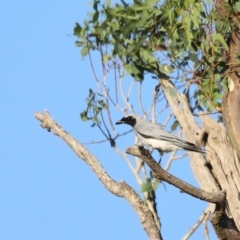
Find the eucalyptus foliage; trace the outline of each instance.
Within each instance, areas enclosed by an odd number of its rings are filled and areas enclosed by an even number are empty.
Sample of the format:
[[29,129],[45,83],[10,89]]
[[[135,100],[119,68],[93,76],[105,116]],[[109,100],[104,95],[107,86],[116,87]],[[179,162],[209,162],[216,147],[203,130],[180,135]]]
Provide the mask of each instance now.
[[[189,98],[193,112],[200,110],[221,112],[221,104],[223,95],[227,80],[225,74],[228,68],[226,63],[228,46],[227,42],[233,27],[231,16],[227,18],[222,19],[214,7],[214,2],[210,1],[192,0],[187,1],[171,0],[162,1],[156,0],[134,0],[131,4],[122,0],[117,4],[112,4],[110,0],[103,3],[99,0],[94,0],[93,5],[93,12],[89,14],[88,19],[82,24],[77,23],[74,29],[74,33],[78,38],[75,44],[81,48],[81,54],[84,58],[91,51],[98,51],[102,54],[102,59],[104,63],[114,62],[116,59],[122,62],[127,72],[137,81],[143,81],[147,72],[158,78],[170,78],[176,86],[184,85],[185,89],[184,92]],[[240,8],[239,2],[234,5],[226,5],[233,13]],[[192,91],[190,97],[189,92],[190,86],[194,86]]]

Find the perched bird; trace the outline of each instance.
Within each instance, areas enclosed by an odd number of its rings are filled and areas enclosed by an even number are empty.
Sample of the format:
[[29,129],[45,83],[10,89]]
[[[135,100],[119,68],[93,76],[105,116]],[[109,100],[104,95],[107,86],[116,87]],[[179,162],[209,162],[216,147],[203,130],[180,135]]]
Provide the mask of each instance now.
[[181,149],[200,153],[204,153],[206,152],[199,147],[198,147],[194,144],[183,140],[176,135],[165,130],[163,128],[161,125],[152,123],[147,121],[138,115],[132,114],[133,115],[128,115],[124,117],[115,124],[127,124],[133,127],[135,133],[138,139],[145,145],[153,149],[157,149],[161,154]]

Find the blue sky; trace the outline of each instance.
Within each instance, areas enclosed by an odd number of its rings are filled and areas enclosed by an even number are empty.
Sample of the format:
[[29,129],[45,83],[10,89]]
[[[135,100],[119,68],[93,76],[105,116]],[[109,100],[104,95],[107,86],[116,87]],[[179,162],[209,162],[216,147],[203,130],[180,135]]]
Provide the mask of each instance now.
[[[81,142],[87,142],[91,140],[102,139],[100,132],[95,128],[90,128],[90,123],[80,122],[79,113],[85,109],[85,100],[89,88],[96,89],[92,71],[87,58],[83,60],[79,53],[80,49],[74,46],[76,39],[73,35],[74,22],[83,22],[91,8],[87,1],[35,1],[17,0],[13,2],[2,0],[0,4],[0,29],[1,33],[0,48],[0,81],[1,119],[0,198],[0,239],[7,240],[28,240],[101,239],[113,239],[117,240],[148,239],[136,214],[130,205],[123,199],[118,198],[107,191],[86,164],[75,156],[71,149],[59,138],[41,128],[38,121],[34,117],[34,112],[48,109],[55,120]],[[172,186],[165,184],[166,190],[161,186],[157,194],[158,208],[163,226],[162,233],[165,239],[181,239],[188,231],[205,209],[207,204],[184,194]],[[118,181],[125,180],[140,193],[140,189],[125,161],[116,154],[109,144],[105,143],[101,145],[86,145],[101,162],[110,175]],[[197,186],[188,159],[183,159],[175,162],[170,172],[196,186]],[[204,239],[204,231],[201,226],[191,239]],[[123,137],[133,143],[133,133]],[[211,239],[216,239],[209,224]],[[116,113],[115,121],[119,120],[121,113]],[[95,64],[100,66],[100,61],[96,57]],[[125,147],[119,142],[119,146],[123,151]]]

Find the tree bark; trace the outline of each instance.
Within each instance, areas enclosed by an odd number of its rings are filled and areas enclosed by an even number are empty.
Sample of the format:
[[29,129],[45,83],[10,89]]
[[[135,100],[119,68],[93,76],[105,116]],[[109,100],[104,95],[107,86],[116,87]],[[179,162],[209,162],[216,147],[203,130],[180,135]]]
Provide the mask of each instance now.
[[238,156],[240,157],[240,62],[238,58],[240,55],[240,35],[239,30],[234,30],[231,35],[230,48],[229,68],[228,77],[228,91],[225,95],[223,101],[223,113],[224,121],[226,125],[228,135],[233,147],[236,151]]
[[[207,152],[206,157],[203,156],[197,153],[190,153],[190,160],[193,171],[200,185],[205,191],[212,192],[222,190],[226,190],[227,194],[227,206],[226,215],[232,219],[235,231],[238,232],[240,228],[240,203],[239,199],[240,193],[240,165],[239,160],[227,137],[226,131],[222,125],[208,116],[202,116],[201,118],[203,122],[204,130],[199,126],[191,112],[188,102],[185,96],[177,91],[170,81],[166,80],[162,80],[161,83],[166,97],[183,130],[183,134],[188,141],[198,144],[202,141],[202,138],[207,136],[206,148]],[[172,92],[176,92],[173,97]],[[229,224],[232,224],[229,219]],[[170,89],[171,94],[168,93]]]

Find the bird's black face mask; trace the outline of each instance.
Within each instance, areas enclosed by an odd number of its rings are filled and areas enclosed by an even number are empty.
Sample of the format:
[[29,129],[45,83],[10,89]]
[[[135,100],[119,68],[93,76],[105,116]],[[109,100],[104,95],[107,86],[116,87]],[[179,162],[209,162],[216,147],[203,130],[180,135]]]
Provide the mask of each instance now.
[[136,119],[132,116],[126,116],[128,117],[123,117],[122,119],[117,122],[116,121],[116,125],[121,124],[127,124],[133,127],[134,127],[134,126],[136,123]]

